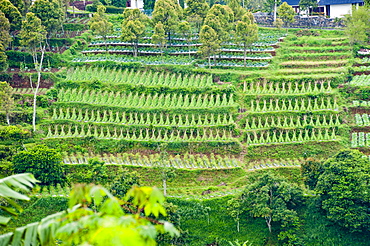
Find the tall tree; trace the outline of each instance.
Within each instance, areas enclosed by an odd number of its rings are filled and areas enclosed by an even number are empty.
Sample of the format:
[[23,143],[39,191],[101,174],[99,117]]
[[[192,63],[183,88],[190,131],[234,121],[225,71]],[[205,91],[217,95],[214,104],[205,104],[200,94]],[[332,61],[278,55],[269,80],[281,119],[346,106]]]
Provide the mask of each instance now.
[[9,20],[5,17],[4,13],[0,11],[0,72],[6,70],[7,68],[7,57],[5,53],[5,51],[12,39],[11,40],[10,31],[10,24]]
[[10,113],[13,108],[14,108],[14,100],[12,96],[13,96],[13,88],[6,82],[0,82],[0,108],[5,111],[7,124],[10,125]]
[[19,30],[21,26],[22,16],[18,9],[8,0],[0,0],[0,11],[4,13],[6,18],[9,20],[10,24],[10,31],[12,32],[16,30]]
[[49,38],[62,28],[64,19],[64,12],[60,3],[58,0],[36,0],[30,8],[30,11],[34,13],[41,21],[43,26],[45,26],[48,35],[46,36]]
[[168,148],[166,144],[160,144],[158,148],[160,154],[159,158],[155,164],[154,167],[155,170],[159,171],[160,177],[162,180],[163,188],[163,192],[164,196],[167,196],[167,181],[169,181],[176,177],[175,169],[174,168],[167,165],[166,164],[166,163],[168,159],[168,152],[164,149]]
[[152,19],[153,25],[154,25],[160,21],[163,25],[169,41],[170,43],[171,38],[171,34],[175,32],[179,22],[182,18],[182,14],[183,10],[177,2],[177,0],[157,0],[155,3]]
[[257,24],[254,23],[254,20],[253,15],[247,14],[246,14],[242,17],[242,21],[238,21],[236,27],[236,39],[243,47],[244,51],[243,56],[244,54],[244,68],[246,65],[246,58],[247,48],[252,44],[258,40],[258,28]]
[[159,21],[155,26],[154,29],[154,33],[152,36],[152,42],[157,45],[160,49],[161,55],[163,54],[163,50],[167,43],[166,35],[165,32],[163,24]]
[[186,0],[187,6],[188,7],[184,9],[184,13],[188,22],[192,23],[198,31],[199,32],[202,25],[209,9],[210,8],[208,4],[205,0]]
[[30,78],[31,87],[33,90],[33,115],[32,120],[33,130],[36,131],[36,100],[41,81],[41,73],[43,66],[44,58],[46,47],[46,41],[45,43],[47,33],[45,27],[41,24],[41,20],[33,13],[29,12],[26,16],[26,19],[22,23],[22,28],[19,35],[21,40],[20,42],[22,46],[26,47],[30,52],[32,56],[35,69],[37,73],[37,80],[35,86],[33,84],[31,75]]
[[369,9],[370,5],[367,6],[369,7],[363,6],[365,7],[360,7],[352,10],[352,15],[348,15],[345,17],[345,21],[346,25],[345,30],[346,33],[349,37],[351,44],[365,44],[369,41],[370,35],[370,11]]
[[222,42],[227,41],[230,37],[230,32],[233,28],[234,22],[234,14],[232,10],[229,6],[225,5],[216,4],[212,6],[212,7],[209,11],[204,22],[204,24],[209,26],[213,28],[216,32]]
[[122,23],[122,30],[121,39],[124,41],[128,42],[132,42],[134,47],[133,52],[135,57],[137,56],[138,52],[138,46],[140,39],[144,36],[145,32],[145,24],[148,20],[148,18],[138,9],[130,9],[126,8],[123,14],[124,18],[123,22]]
[[344,227],[348,228],[352,231],[365,231],[369,232],[370,228],[370,209],[370,163],[367,158],[363,158],[363,154],[356,150],[346,150],[340,152],[325,162],[322,167],[323,171],[319,177],[315,189],[320,196],[321,206],[326,212],[329,219]]
[[221,42],[218,35],[215,30],[211,27],[207,25],[204,25],[201,30],[199,35],[200,41],[202,44],[200,50],[200,51],[203,55],[204,56],[208,58],[209,69],[210,67],[211,69],[211,55],[216,56],[214,55],[218,54]]
[[101,5],[99,5],[97,9],[97,13],[95,13],[89,22],[90,29],[92,30],[95,35],[98,35],[102,37],[105,43],[106,50],[108,50],[107,43],[107,36],[112,32],[113,24],[109,22],[105,14],[106,8],[105,6]]
[[288,28],[289,24],[294,22],[294,17],[296,14],[293,8],[285,2],[279,6],[277,11],[279,16],[279,19],[280,17]]
[[[272,222],[280,222],[282,227],[288,230],[297,226],[299,219],[297,213],[294,209],[295,205],[301,201],[302,197],[302,190],[298,187],[282,178],[269,173],[264,173],[254,182],[247,186],[242,195],[241,198],[246,209],[253,217],[260,217],[264,218],[270,232],[272,232]],[[284,232],[279,235],[280,238],[288,236],[292,237],[294,235],[288,235]]]
[[246,9],[241,6],[240,1],[241,0],[228,0],[228,6],[233,10],[234,16],[234,20],[237,21],[241,20],[242,18],[245,14],[247,12]]
[[190,40],[192,36],[192,29],[188,21],[183,21],[179,23],[179,28],[178,26],[179,31],[184,39],[186,40],[188,48],[189,56],[190,59]]

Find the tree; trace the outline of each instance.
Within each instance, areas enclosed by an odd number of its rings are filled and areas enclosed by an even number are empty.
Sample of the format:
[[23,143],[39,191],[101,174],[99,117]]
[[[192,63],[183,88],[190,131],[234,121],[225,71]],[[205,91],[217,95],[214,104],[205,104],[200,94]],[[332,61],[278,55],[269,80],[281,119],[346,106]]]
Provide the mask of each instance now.
[[242,18],[245,14],[247,12],[246,9],[241,6],[240,1],[241,0],[228,0],[228,6],[233,10],[234,16],[234,20],[237,21],[241,20]]
[[161,53],[162,56],[163,52],[163,48],[166,46],[167,42],[166,36],[163,24],[159,21],[155,26],[154,29],[154,33],[152,36],[152,42],[157,45],[160,49]]
[[5,17],[9,20],[10,24],[10,31],[12,32],[19,29],[21,25],[22,20],[22,16],[18,9],[8,0],[0,0],[0,11],[4,13]]
[[161,144],[158,148],[160,155],[159,160],[155,163],[154,168],[156,170],[158,170],[163,184],[163,192],[164,196],[167,196],[167,181],[169,181],[174,178],[175,178],[176,175],[175,170],[174,168],[167,165],[166,164],[166,160],[168,160],[168,154],[165,150],[166,147],[167,149],[167,145],[165,144]]
[[43,145],[38,145],[30,149],[19,152],[13,156],[14,171],[17,173],[22,173],[27,171],[33,174],[37,180],[39,180],[41,185],[46,186],[61,184],[65,184],[66,181],[63,168],[61,164],[62,158],[60,154],[55,149],[51,149]]
[[294,17],[296,14],[293,8],[285,2],[279,6],[277,10],[278,16],[279,14],[279,18],[281,18],[287,27],[290,24],[288,23],[293,23],[295,19],[294,18]]
[[230,216],[233,217],[233,218],[237,224],[237,231],[240,232],[240,217],[243,211],[242,207],[242,203],[240,199],[236,198],[232,198],[234,199],[230,199],[227,203],[228,206],[227,209]]
[[30,11],[34,13],[41,21],[42,25],[45,26],[49,38],[59,30],[62,28],[64,19],[64,13],[59,1],[57,0],[36,0],[30,8]]
[[134,51],[134,56],[136,57],[138,53],[138,44],[141,38],[144,36],[145,32],[145,22],[147,21],[147,17],[143,14],[141,12],[139,9],[130,9],[126,8],[123,14],[124,18],[124,20],[122,24],[122,30],[121,39],[124,41],[128,42],[132,42],[134,46],[133,53]]
[[305,184],[311,189],[315,189],[319,177],[323,172],[322,161],[312,158],[308,158],[301,166],[301,172],[302,178]]
[[246,56],[247,48],[252,44],[258,40],[258,28],[257,24],[254,23],[254,19],[252,14],[252,20],[250,16],[251,15],[246,14],[242,17],[242,21],[238,21],[236,27],[236,40],[243,46],[244,50],[244,68],[246,65]]
[[6,116],[7,124],[10,125],[10,113],[11,111],[14,107],[14,100],[12,96],[13,94],[13,88],[6,82],[0,82],[0,108],[5,111]]
[[161,215],[166,216],[167,214],[163,205],[165,199],[163,195],[157,188],[133,186],[121,200],[115,197],[106,189],[100,186],[79,184],[74,186],[69,197],[69,209],[49,216],[45,218],[40,222],[32,223],[21,228],[17,228],[15,232],[10,233],[0,236],[0,245],[8,245],[10,241],[14,245],[23,245],[24,240],[31,245],[55,245],[56,240],[61,240],[67,245],[118,245],[137,246],[156,245],[155,241],[158,234],[162,234],[169,233],[172,237],[179,236],[178,230],[170,223],[166,221],[156,219]]
[[11,3],[17,8],[18,8],[19,12],[23,13],[25,6],[25,4],[23,0],[10,0]]
[[220,47],[221,41],[218,36],[215,30],[211,27],[207,25],[204,25],[201,30],[199,37],[202,44],[200,48],[200,51],[203,55],[204,56],[208,58],[209,69],[210,67],[211,69],[211,56],[217,54]]
[[340,152],[323,163],[323,173],[319,176],[315,190],[320,196],[321,207],[325,210],[329,219],[344,227],[348,228],[352,231],[369,231],[370,227],[370,169],[370,163],[367,158],[363,158],[363,154],[356,150],[345,150]]
[[186,21],[183,21],[179,23],[179,28],[178,26],[179,31],[182,35],[185,40],[186,40],[188,48],[189,56],[190,59],[190,40],[192,35],[190,23]]
[[8,66],[7,61],[7,57],[5,53],[5,51],[11,41],[12,40],[9,31],[10,33],[10,24],[9,20],[5,17],[4,13],[0,11],[0,72],[6,70]]
[[89,24],[90,28],[95,35],[98,35],[102,37],[105,43],[106,51],[108,50],[107,44],[106,39],[107,41],[107,35],[111,33],[112,32],[113,24],[109,22],[105,15],[106,7],[102,5],[99,5],[97,9],[97,13],[94,14],[94,15],[89,22]]
[[45,42],[47,31],[46,33],[45,27],[41,24],[41,20],[33,13],[27,13],[26,18],[22,23],[22,28],[19,35],[21,40],[20,42],[22,46],[26,47],[30,52],[32,56],[35,69],[37,73],[37,80],[35,88],[32,82],[32,77],[30,76],[31,87],[33,90],[33,116],[32,120],[33,130],[36,131],[36,102],[38,91],[40,86],[41,78],[41,73],[43,66],[44,56],[46,48],[46,42]]
[[297,203],[299,203],[302,197],[302,192],[300,188],[293,184],[288,182],[282,178],[269,173],[264,173],[254,182],[246,187],[241,197],[245,208],[253,217],[260,217],[264,218],[271,234],[272,231],[272,222],[280,222],[285,231],[280,232],[279,239],[284,240],[289,237],[290,244],[299,239],[294,232],[298,229],[299,223],[299,219],[295,210],[293,209]]
[[[18,192],[23,191],[28,192],[30,187],[31,189],[37,181],[32,174],[28,174],[20,174],[14,175],[1,179],[0,180],[0,199],[5,201],[9,205],[12,207],[1,205],[0,207],[0,211],[3,211],[8,214],[13,215],[17,215],[17,210],[22,212],[22,208],[17,204],[15,200],[26,200],[26,201],[30,200],[28,197]],[[0,215],[0,225],[5,225],[9,222],[10,218]],[[1,237],[0,240],[0,245],[6,245],[1,243]]]
[[116,177],[113,181],[113,183],[110,188],[110,189],[113,195],[117,196],[119,198],[123,198],[125,195],[130,189],[133,185],[140,186],[140,181],[138,176],[136,172],[131,172],[125,169],[120,171],[119,172]]
[[299,3],[299,7],[301,11],[305,11],[309,14],[307,15],[311,14],[309,12],[310,9],[315,8],[318,6],[317,1],[318,0],[300,0]]
[[209,9],[210,8],[208,4],[205,0],[186,0],[187,6],[188,7],[183,10],[188,21],[188,22],[193,23],[195,27],[198,31],[199,32],[202,25]]
[[155,3],[154,9],[152,17],[152,21],[154,25],[159,22],[161,22],[162,23],[167,36],[168,36],[169,43],[171,39],[171,34],[175,31],[178,25],[178,23],[182,17],[182,9],[179,5],[176,0],[157,0]]
[[348,36],[351,43],[352,44],[365,44],[369,41],[370,33],[370,12],[368,8],[364,7],[360,7],[357,9],[353,9],[352,11],[352,15],[347,15],[345,18],[345,25],[346,23],[345,31]]
[[264,9],[266,12],[273,13],[274,15],[274,21],[276,21],[276,17],[277,7],[278,6],[282,3],[281,0],[267,0],[263,2],[264,8]]

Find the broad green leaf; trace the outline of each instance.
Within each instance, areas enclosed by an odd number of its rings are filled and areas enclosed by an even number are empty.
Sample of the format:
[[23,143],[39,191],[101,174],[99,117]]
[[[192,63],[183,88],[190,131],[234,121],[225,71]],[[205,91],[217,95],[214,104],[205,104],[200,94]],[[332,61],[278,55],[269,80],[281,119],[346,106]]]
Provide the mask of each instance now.
[[13,236],[13,233],[8,233],[6,234],[0,235],[0,246],[8,246],[12,236]]
[[35,223],[33,223],[26,226],[26,230],[24,238],[24,245],[22,246],[28,246],[35,245],[35,243],[37,240],[37,228],[39,223],[37,222]]
[[0,225],[5,225],[9,222],[10,218],[2,216],[0,216]]

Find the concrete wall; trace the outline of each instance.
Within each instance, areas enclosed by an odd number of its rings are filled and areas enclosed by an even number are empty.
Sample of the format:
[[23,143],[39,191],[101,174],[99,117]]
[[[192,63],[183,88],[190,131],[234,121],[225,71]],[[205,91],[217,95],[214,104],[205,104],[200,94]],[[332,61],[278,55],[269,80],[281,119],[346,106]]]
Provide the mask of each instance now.
[[331,5],[330,8],[330,18],[336,18],[336,17],[340,18],[347,14],[351,14],[352,6],[352,4],[337,4],[335,5]]

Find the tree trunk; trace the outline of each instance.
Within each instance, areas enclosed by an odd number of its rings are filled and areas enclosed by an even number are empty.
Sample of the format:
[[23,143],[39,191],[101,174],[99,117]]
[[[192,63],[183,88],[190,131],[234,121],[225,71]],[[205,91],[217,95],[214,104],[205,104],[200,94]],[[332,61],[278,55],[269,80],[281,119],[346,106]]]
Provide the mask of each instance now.
[[211,63],[210,61],[211,59],[209,54],[208,59],[209,69],[211,69]]
[[246,67],[246,47],[244,44],[244,67]]
[[[33,52],[33,56],[35,67],[37,71],[37,81],[35,89],[34,87],[33,108],[33,113],[32,122],[33,130],[35,133],[36,129],[36,108],[37,96],[40,85],[41,79],[41,73],[43,65],[44,56],[45,50],[45,44],[44,46],[40,45],[40,49],[41,53],[40,61],[37,60],[37,51]],[[30,77],[31,86],[32,88],[32,78]]]
[[265,216],[265,218],[270,234],[272,231],[271,224],[271,220],[272,220],[271,216]]
[[167,188],[166,179],[161,180],[163,181],[163,192],[164,196],[167,196]]
[[237,231],[240,232],[240,225],[239,216],[237,216]]
[[6,120],[8,125],[10,125],[10,121],[9,112],[6,112]]

